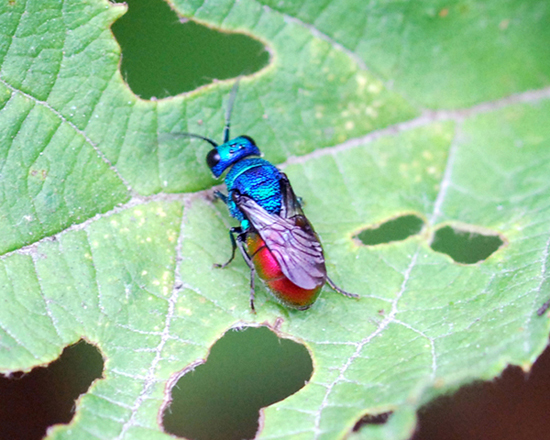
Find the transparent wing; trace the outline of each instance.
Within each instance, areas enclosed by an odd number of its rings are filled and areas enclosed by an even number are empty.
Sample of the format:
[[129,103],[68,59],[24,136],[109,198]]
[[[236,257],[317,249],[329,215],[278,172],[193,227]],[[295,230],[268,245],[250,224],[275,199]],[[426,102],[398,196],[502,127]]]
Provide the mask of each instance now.
[[[234,191],[233,199],[238,207],[245,215],[254,227],[278,262],[284,275],[295,284],[304,289],[313,289],[325,283],[326,277],[326,267],[322,248],[317,235],[303,213],[290,185],[283,189],[283,209],[280,215],[270,214],[260,206],[251,198]],[[282,187],[286,185],[282,182]]]
[[304,214],[300,203],[293,190],[289,180],[285,173],[281,173],[280,185],[281,189],[282,199],[282,207],[281,211],[280,216],[286,218],[291,218],[297,215],[303,216],[312,231],[314,231]]

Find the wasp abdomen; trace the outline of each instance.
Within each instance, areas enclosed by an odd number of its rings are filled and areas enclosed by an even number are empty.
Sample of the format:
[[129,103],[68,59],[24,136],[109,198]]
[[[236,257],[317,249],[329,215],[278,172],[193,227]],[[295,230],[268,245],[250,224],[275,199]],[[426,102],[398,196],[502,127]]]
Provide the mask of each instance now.
[[284,274],[276,258],[266,245],[262,238],[256,232],[248,232],[246,240],[247,248],[258,275],[264,282],[274,295],[285,305],[302,310],[309,308],[316,301],[325,280],[313,289],[305,289],[298,286],[288,279]]

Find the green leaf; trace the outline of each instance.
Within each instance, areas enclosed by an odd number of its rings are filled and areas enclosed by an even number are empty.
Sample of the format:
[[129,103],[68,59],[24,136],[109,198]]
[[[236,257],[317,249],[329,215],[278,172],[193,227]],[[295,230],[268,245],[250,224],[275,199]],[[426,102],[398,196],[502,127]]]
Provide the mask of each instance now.
[[[124,7],[99,0],[17,0],[0,5],[0,259],[0,372],[27,370],[54,360],[65,346],[83,338],[98,346],[105,359],[105,373],[78,402],[75,419],[68,425],[54,427],[47,438],[167,439],[156,419],[166,398],[167,384],[181,371],[207,357],[209,347],[231,327],[266,324],[308,346],[315,370],[309,383],[296,394],[267,408],[259,438],[344,438],[363,415],[393,411],[386,425],[368,425],[352,435],[359,438],[404,439],[413,433],[417,408],[437,396],[472,380],[494,378],[510,363],[528,369],[547,344],[550,322],[535,312],[549,298],[550,200],[550,94],[548,87],[550,72],[547,53],[549,7],[545,1],[465,2],[421,4],[375,2],[366,7],[360,1],[324,2],[183,1],[172,4],[180,14],[224,31],[245,32],[266,43],[273,57],[263,71],[242,79],[232,121],[232,132],[252,135],[267,157],[285,170],[323,242],[330,276],[342,287],[361,296],[359,300],[348,299],[326,288],[311,310],[286,310],[260,285],[256,293],[257,316],[248,308],[249,270],[241,259],[222,271],[211,267],[228,256],[227,226],[234,223],[221,203],[212,203],[209,190],[215,184],[204,162],[208,146],[195,141],[171,139],[164,134],[186,131],[220,139],[231,81],[216,83],[186,95],[155,101],[140,100],[126,87],[118,70],[120,51],[108,27],[124,13]],[[498,236],[504,244],[484,261],[463,265],[430,247],[435,232],[446,225],[467,233]],[[367,247],[354,238],[360,231],[409,214],[424,220],[421,232],[406,239]],[[442,109],[423,113],[423,106]]]
[[550,66],[550,49],[546,43],[550,37],[550,29],[547,25],[550,12],[550,4],[542,1],[526,3],[515,0],[453,1],[430,0],[419,2],[398,2],[376,1],[365,5],[355,0],[346,0],[335,2],[304,0],[263,0],[262,3],[317,30],[353,54],[370,70],[377,73],[383,81],[391,82],[394,89],[421,106],[440,109],[462,107],[529,89],[547,86]]

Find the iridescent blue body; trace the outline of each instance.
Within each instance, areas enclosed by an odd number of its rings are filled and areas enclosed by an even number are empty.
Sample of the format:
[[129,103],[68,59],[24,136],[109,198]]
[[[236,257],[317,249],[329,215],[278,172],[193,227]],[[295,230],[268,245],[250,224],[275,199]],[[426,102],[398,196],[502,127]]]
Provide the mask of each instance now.
[[219,178],[228,169],[225,179],[228,195],[218,191],[214,194],[227,205],[231,216],[240,221],[240,226],[231,228],[229,232],[232,245],[232,256],[226,263],[216,267],[225,267],[232,261],[238,248],[251,271],[250,305],[254,312],[255,276],[256,272],[278,300],[290,307],[305,310],[313,304],[325,283],[346,296],[358,297],[337,287],[327,276],[323,252],[319,238],[304,214],[299,200],[294,193],[287,176],[269,162],[260,158],[261,154],[253,139],[244,135],[229,140],[229,120],[237,88],[237,82],[231,92],[224,131],[224,143],[220,145],[210,139],[200,135],[187,133],[181,135],[202,139],[214,147],[207,155],[207,163],[215,177]]
[[260,158],[249,158],[241,160],[233,165],[225,179],[225,183],[228,191],[227,203],[231,216],[239,220],[243,229],[247,229],[250,225],[243,213],[237,206],[233,200],[233,192],[237,191],[241,194],[249,196],[257,202],[263,209],[272,214],[279,214],[281,209],[281,197],[280,182],[282,175],[280,171],[268,161]]

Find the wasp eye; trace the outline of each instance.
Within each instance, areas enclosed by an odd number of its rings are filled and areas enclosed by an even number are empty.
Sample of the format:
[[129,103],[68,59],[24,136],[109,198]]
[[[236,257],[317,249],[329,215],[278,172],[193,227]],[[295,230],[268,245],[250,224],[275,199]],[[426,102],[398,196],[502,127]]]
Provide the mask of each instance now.
[[241,135],[243,136],[239,136],[249,141],[252,145],[256,145],[255,142],[250,136],[246,135]]
[[211,169],[215,167],[220,161],[221,159],[219,153],[216,148],[214,148],[208,153],[206,158],[207,164]]

